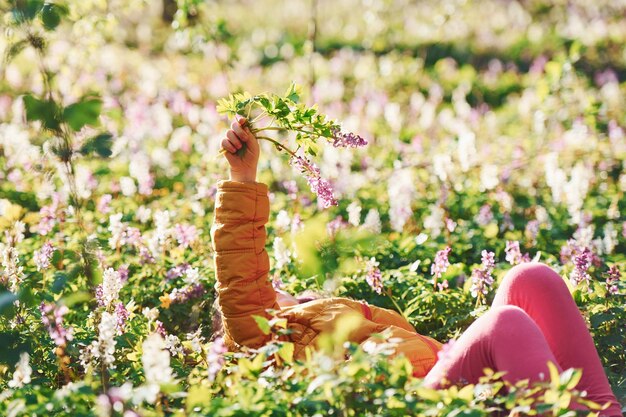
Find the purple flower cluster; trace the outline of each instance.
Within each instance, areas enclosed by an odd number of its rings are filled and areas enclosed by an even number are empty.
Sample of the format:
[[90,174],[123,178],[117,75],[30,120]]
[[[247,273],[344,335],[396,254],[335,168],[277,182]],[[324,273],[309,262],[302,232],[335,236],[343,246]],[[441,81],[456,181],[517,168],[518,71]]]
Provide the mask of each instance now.
[[120,335],[124,333],[125,324],[127,319],[128,319],[130,314],[122,302],[118,302],[116,306],[115,311],[115,315],[117,319],[116,328],[117,334]]
[[194,299],[202,297],[206,292],[206,290],[202,284],[195,284],[187,286],[180,289],[176,288],[169,294],[172,303],[184,303]]
[[42,322],[46,327],[50,336],[58,347],[65,347],[68,341],[73,340],[73,330],[71,327],[67,329],[63,326],[63,316],[69,312],[68,306],[58,306],[53,303],[49,303],[41,302],[39,309],[42,315]]
[[214,380],[217,374],[222,368],[225,362],[224,355],[227,351],[225,344],[222,337],[219,337],[214,340],[209,349],[207,353],[208,372],[209,380],[212,381]]
[[481,295],[486,295],[494,282],[492,275],[493,270],[495,267],[495,253],[484,250],[481,252],[482,256],[482,262],[481,267],[473,270],[472,273],[472,284],[470,290],[473,297],[480,297]]
[[337,216],[336,218],[329,222],[328,222],[326,227],[328,233],[331,238],[335,236],[340,229],[344,228],[348,225],[347,224],[341,216]]
[[521,263],[530,262],[530,257],[528,253],[522,254],[519,243],[518,241],[507,241],[506,243],[505,252],[506,256],[505,260],[512,265],[516,265]]
[[476,218],[477,223],[482,226],[484,226],[490,223],[494,218],[494,217],[491,206],[488,204],[484,204],[479,210],[479,212]]
[[350,132],[346,133],[341,132],[339,128],[333,129],[333,141],[332,143],[334,147],[351,147],[353,148],[362,147],[368,144],[367,140],[364,139],[360,136]]
[[613,264],[609,269],[607,273],[606,283],[605,283],[607,291],[611,294],[614,295],[618,294],[619,290],[617,284],[621,278],[621,274],[617,266]]
[[303,157],[299,156],[293,156],[290,160],[290,164],[295,167],[303,173],[312,192],[317,195],[320,205],[324,208],[338,205],[336,198],[334,196],[332,188],[328,180],[321,177],[319,168],[315,164]]
[[194,225],[184,224],[177,223],[174,227],[174,235],[180,247],[185,248],[189,248],[193,242],[194,242],[198,239],[199,235],[198,229]]
[[441,250],[436,253],[435,259],[431,267],[431,273],[436,279],[441,277],[443,273],[445,273],[447,269],[450,265],[448,258],[451,251],[451,247],[446,247],[445,249]]
[[166,278],[168,281],[176,278],[181,277],[185,274],[190,267],[191,266],[187,263],[183,263],[175,266],[169,269],[166,274]]
[[379,264],[373,256],[371,259],[367,261],[366,268],[366,281],[375,292],[381,295],[383,290],[382,278],[382,274],[378,266]]
[[592,257],[592,251],[588,248],[584,248],[582,251],[574,256],[574,269],[570,275],[570,280],[573,285],[577,286],[584,281],[589,285],[591,278],[588,272],[588,270],[591,265]]
[[57,213],[59,206],[60,198],[56,192],[53,196],[52,203],[47,206],[43,206],[40,210],[40,221],[36,228],[40,235],[46,235],[51,232],[56,224],[57,220]]
[[54,248],[50,242],[46,242],[42,247],[42,248],[34,253],[33,259],[37,267],[37,270],[40,271],[46,269],[50,267],[51,261],[50,263],[54,250]]

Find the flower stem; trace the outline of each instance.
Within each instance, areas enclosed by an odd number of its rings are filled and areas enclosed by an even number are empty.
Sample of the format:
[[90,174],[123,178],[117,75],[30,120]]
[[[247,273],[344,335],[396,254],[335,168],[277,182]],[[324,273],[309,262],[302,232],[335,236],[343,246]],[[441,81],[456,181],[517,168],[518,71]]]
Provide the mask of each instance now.
[[298,157],[294,152],[284,145],[278,141],[274,139],[264,136],[257,136],[257,139],[264,140],[271,142],[277,147],[284,150],[289,153],[292,157],[296,158]]

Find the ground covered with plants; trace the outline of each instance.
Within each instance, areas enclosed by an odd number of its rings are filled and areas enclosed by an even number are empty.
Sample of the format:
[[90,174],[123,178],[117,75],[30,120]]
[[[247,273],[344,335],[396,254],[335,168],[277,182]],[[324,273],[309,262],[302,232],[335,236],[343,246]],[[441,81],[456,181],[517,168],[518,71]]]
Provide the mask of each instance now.
[[[575,388],[579,371],[552,372],[545,384],[508,386],[494,373],[478,384],[433,391],[411,376],[410,362],[401,357],[389,358],[393,342],[365,348],[344,343],[353,322],[348,319],[303,361],[293,361],[293,345],[278,340],[257,351],[227,352],[216,328],[214,275],[210,237],[217,180],[227,178],[227,165],[218,148],[234,114],[247,115],[264,138],[258,179],[270,186],[271,213],[267,243],[274,286],[292,292],[351,297],[401,312],[419,332],[445,342],[457,337],[488,307],[501,278],[515,264],[540,260],[560,272],[587,320],[615,394],[626,407],[626,115],[625,5],[610,0],[444,1],[375,0],[247,1],[188,0],[168,1],[82,1],[0,0],[2,15],[0,109],[0,414],[6,416],[350,416],[575,414],[567,409],[571,399],[585,399]],[[277,320],[258,322],[268,334],[281,326]]]

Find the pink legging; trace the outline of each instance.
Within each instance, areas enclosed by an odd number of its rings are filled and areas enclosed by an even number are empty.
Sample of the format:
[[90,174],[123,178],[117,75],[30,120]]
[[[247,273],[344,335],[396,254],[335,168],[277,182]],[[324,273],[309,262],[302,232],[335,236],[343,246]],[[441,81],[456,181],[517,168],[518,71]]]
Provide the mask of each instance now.
[[[611,416],[622,416],[621,408],[610,387],[592,338],[582,317],[563,279],[552,268],[540,263],[526,263],[514,267],[507,273],[497,292],[491,309],[470,326],[435,365],[425,378],[425,383],[432,387],[440,387],[445,381],[477,383],[485,368],[506,372],[504,379],[511,382],[528,379],[532,382],[548,378],[549,372],[546,361],[551,361],[559,367],[559,371],[570,368],[583,368],[582,378],[576,388],[587,391],[587,399],[602,404],[610,402],[611,406],[600,414]],[[582,408],[576,404],[572,408]]]

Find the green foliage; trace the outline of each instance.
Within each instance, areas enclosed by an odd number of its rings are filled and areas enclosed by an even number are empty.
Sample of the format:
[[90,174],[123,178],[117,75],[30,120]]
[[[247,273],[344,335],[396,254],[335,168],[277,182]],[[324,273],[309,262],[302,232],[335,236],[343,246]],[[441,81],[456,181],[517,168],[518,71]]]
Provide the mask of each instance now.
[[328,120],[327,116],[319,113],[316,106],[307,106],[299,102],[301,93],[301,89],[296,84],[292,84],[283,96],[269,93],[265,93],[252,96],[248,93],[237,93],[218,101],[217,108],[218,113],[226,114],[233,117],[237,115],[246,117],[257,116],[251,122],[254,126],[256,121],[265,121],[266,125],[260,128],[252,129],[255,134],[267,130],[280,130],[294,133],[298,149],[302,148],[305,153],[315,156],[319,150],[318,139],[323,138],[331,141],[339,131],[340,127],[336,122]]

